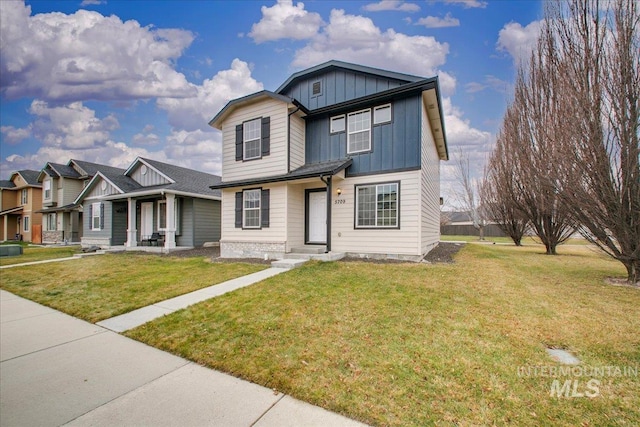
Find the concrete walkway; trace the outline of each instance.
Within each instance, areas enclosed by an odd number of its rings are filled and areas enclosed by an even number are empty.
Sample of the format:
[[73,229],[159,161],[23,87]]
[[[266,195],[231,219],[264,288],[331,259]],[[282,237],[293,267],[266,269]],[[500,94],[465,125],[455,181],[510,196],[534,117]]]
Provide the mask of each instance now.
[[157,318],[206,300],[258,282],[289,270],[284,268],[269,268],[264,270],[234,279],[186,294],[166,300],[108,319],[98,322],[98,325],[116,332],[123,332],[127,330],[132,329]]
[[0,423],[3,427],[26,426],[92,425],[97,426],[123,425],[142,426],[358,426],[362,424],[271,390],[201,366],[127,338],[108,330],[0,290]]

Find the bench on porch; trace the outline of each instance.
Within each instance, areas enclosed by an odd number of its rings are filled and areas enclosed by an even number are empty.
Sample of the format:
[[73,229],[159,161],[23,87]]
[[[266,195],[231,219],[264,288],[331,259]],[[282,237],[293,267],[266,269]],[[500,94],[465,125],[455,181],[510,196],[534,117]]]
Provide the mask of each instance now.
[[160,241],[164,246],[164,237],[159,233],[155,232],[151,234],[153,235],[147,236],[142,236],[141,242],[141,246],[160,246]]

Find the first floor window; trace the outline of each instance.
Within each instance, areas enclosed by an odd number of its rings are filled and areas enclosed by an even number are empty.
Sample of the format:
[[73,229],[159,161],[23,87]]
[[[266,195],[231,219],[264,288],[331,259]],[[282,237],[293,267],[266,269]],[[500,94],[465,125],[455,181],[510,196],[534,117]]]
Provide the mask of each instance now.
[[244,153],[243,160],[249,160],[259,158],[261,157],[261,119],[259,118],[243,123],[243,137]]
[[101,217],[102,203],[98,202],[97,203],[93,203],[91,206],[91,229],[94,230],[100,230],[101,228]]
[[30,217],[26,216],[25,216],[23,220],[23,231],[25,232],[29,232],[30,228]]
[[348,114],[347,124],[348,126],[348,130],[347,153],[349,154],[367,151],[371,151],[371,110],[369,109],[364,110]]
[[245,190],[243,193],[243,228],[259,228],[261,223],[260,218],[261,196],[261,189],[254,189],[252,190]]
[[51,213],[46,215],[46,222],[47,230],[50,231],[56,231],[57,229],[57,217],[56,213]]
[[161,230],[166,230],[167,226],[166,204],[166,200],[160,200],[158,203],[158,229]]
[[395,228],[399,226],[398,215],[399,183],[383,183],[385,184],[365,185],[356,186],[356,228]]

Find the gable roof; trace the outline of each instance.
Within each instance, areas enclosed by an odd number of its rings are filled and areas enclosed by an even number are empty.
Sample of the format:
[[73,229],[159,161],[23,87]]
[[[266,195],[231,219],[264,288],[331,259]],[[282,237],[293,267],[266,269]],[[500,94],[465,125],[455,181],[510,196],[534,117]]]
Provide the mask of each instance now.
[[38,176],[41,171],[29,170],[21,170],[12,173],[10,179],[13,182],[15,175],[20,175],[24,180],[28,186],[41,187],[38,181]]
[[221,181],[221,177],[216,175],[211,174],[186,168],[145,158],[137,158],[127,171],[128,173],[132,170],[134,165],[139,161],[146,164],[168,178],[172,183],[157,186],[163,189],[186,193],[198,194],[221,197],[221,191],[208,188],[212,184],[216,184]]
[[38,181],[41,182],[43,181],[46,174],[55,178],[63,177],[74,178],[79,178],[80,175],[73,167],[66,165],[49,162],[43,167],[38,176]]
[[104,172],[110,174],[124,174],[125,170],[121,168],[95,163],[85,161],[81,160],[71,159],[67,165],[71,167],[75,165],[85,172],[86,176],[93,176],[99,171]]
[[263,99],[271,98],[285,103],[294,105],[305,113],[308,113],[305,107],[296,100],[292,98],[275,93],[267,90],[263,90],[243,97],[234,99],[228,102],[223,109],[218,112],[214,118],[212,118],[208,124],[212,127],[221,130],[221,124],[227,116],[237,108],[246,105],[256,102]]
[[341,69],[378,76],[404,81],[408,83],[419,81],[425,78],[402,73],[385,70],[372,67],[355,64],[336,60],[329,61],[301,71],[294,73],[276,90],[276,93],[281,93],[285,91],[300,80],[309,78],[322,73],[336,69]]

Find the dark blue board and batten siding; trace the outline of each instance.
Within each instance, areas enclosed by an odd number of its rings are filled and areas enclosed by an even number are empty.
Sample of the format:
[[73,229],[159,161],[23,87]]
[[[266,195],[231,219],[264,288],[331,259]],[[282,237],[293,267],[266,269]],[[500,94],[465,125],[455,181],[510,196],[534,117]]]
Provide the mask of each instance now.
[[[294,85],[281,94],[294,98],[308,109],[312,110],[351,100],[380,92],[397,87],[408,82],[402,80],[370,75],[365,73],[359,73],[343,70],[335,70],[305,79]],[[312,87],[315,82],[320,82],[321,86],[320,95],[313,95],[312,91]]]
[[[415,169],[420,168],[421,152],[420,122],[421,118],[422,98],[418,95],[410,97],[392,100],[392,122],[379,125],[372,125],[372,152],[348,155],[353,159],[353,165],[347,169],[347,176]],[[314,163],[341,159],[347,157],[346,132],[330,134],[329,120],[332,115],[327,115],[319,118],[307,119],[305,149],[306,163]],[[357,109],[372,108],[382,103],[362,107]]]

